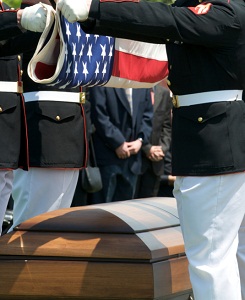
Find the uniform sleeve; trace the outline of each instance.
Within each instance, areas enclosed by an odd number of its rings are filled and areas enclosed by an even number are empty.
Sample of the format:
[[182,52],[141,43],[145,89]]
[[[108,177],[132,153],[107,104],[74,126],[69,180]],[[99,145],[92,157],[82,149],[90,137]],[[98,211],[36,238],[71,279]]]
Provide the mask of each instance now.
[[[166,41],[182,42],[213,47],[223,45],[229,44],[236,39],[241,28],[241,24],[237,18],[232,6],[224,1],[201,4],[194,8],[182,7],[174,7],[158,2],[105,2],[97,0],[93,0],[89,14],[90,20],[90,25],[84,24],[84,31],[88,30],[114,36],[160,43]],[[245,9],[244,2],[241,6],[241,9]]]
[[17,23],[17,10],[11,10],[7,11],[0,11],[0,40],[7,40],[12,37],[22,34],[22,32],[20,28]]
[[42,34],[34,32],[28,31],[26,31],[20,35],[13,38],[8,39],[1,47],[0,45],[0,56],[13,55],[19,54],[20,53],[24,53],[28,51],[35,50],[41,35]]

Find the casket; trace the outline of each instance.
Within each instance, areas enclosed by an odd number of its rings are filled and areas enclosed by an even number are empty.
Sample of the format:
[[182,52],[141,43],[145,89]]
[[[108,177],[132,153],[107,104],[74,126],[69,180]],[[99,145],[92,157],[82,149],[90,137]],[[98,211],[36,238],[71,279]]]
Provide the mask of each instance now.
[[121,300],[132,299],[136,300],[163,299],[185,300],[192,299],[191,286],[189,279],[187,259],[185,255],[182,236],[176,206],[175,198],[167,198],[157,197],[124,201],[57,210],[37,216],[22,223],[12,232],[4,235],[0,239],[0,299],[38,299],[52,299]]

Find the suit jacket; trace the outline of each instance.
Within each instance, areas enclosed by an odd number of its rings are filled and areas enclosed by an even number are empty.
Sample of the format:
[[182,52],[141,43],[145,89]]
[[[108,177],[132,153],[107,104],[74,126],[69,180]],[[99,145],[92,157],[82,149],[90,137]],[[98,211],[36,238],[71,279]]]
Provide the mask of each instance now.
[[143,155],[142,170],[143,174],[147,168],[147,166],[152,165],[153,170],[155,175],[159,176],[163,174],[164,164],[164,159],[158,162],[153,162],[149,160],[146,156],[152,146],[158,145],[162,147],[163,152],[165,153],[169,150],[171,141],[171,113],[172,103],[170,95],[169,90],[164,87],[160,84],[159,84],[154,87],[154,108],[153,123],[153,127],[151,137],[149,143],[143,146],[142,151],[143,149]]
[[[125,141],[133,141],[140,137],[143,138],[143,144],[148,144],[152,128],[153,108],[150,95],[150,89],[134,89],[132,94],[133,104],[133,113],[131,116],[130,107],[124,89],[99,87],[90,88],[91,116],[92,122],[95,126],[94,141],[95,152],[98,165],[110,165],[115,164],[122,165],[125,160],[119,159],[114,151]],[[131,171],[135,174],[139,174],[141,170],[141,150],[136,155],[132,155],[129,159],[129,164]]]

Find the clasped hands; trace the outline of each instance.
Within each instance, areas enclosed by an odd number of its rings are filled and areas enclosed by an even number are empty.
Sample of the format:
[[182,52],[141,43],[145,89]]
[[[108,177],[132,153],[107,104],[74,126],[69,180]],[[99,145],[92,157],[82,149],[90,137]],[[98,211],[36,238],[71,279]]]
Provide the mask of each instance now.
[[128,158],[132,155],[134,155],[138,153],[142,146],[142,142],[141,141],[137,139],[137,140],[129,142],[125,142],[121,145],[115,150],[116,154],[119,157],[117,158],[124,159]]
[[163,159],[164,158],[164,154],[162,150],[162,147],[160,146],[151,146],[150,150],[147,154],[147,158],[152,161],[159,161]]
[[[17,13],[17,18],[22,27],[25,29],[36,32],[41,32],[45,29],[46,25],[47,11],[47,7],[40,2],[34,5],[21,9]],[[78,21],[85,21],[88,17],[90,6],[92,0],[56,0],[57,5],[57,9],[61,11],[61,12],[68,21],[72,23]]]

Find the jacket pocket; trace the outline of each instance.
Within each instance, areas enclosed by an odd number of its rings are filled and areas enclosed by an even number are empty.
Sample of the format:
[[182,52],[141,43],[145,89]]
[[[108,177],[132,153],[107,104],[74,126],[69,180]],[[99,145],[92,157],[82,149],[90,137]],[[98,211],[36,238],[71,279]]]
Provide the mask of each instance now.
[[29,150],[30,154],[30,162],[31,166],[68,167],[70,168],[77,167],[82,167],[84,163],[84,151],[85,147],[84,130],[84,119],[81,112],[80,104],[74,103],[43,101],[34,101],[26,103],[26,107],[28,127]]
[[231,103],[225,102],[219,103],[192,106],[179,108],[174,110],[173,125],[173,169],[178,170],[195,170],[194,172],[200,175],[215,172],[214,170],[218,168],[228,168],[234,165],[229,132],[229,120],[227,112]]
[[11,112],[16,108],[19,101],[19,98],[11,97],[6,97],[6,98],[2,96],[0,100],[0,113],[9,113]]
[[47,118],[55,122],[61,123],[75,117],[77,109],[78,108],[74,105],[69,104],[71,103],[63,103],[63,102],[58,105],[55,103],[47,101],[40,101],[37,106],[36,104],[35,110],[36,114],[40,117]]

